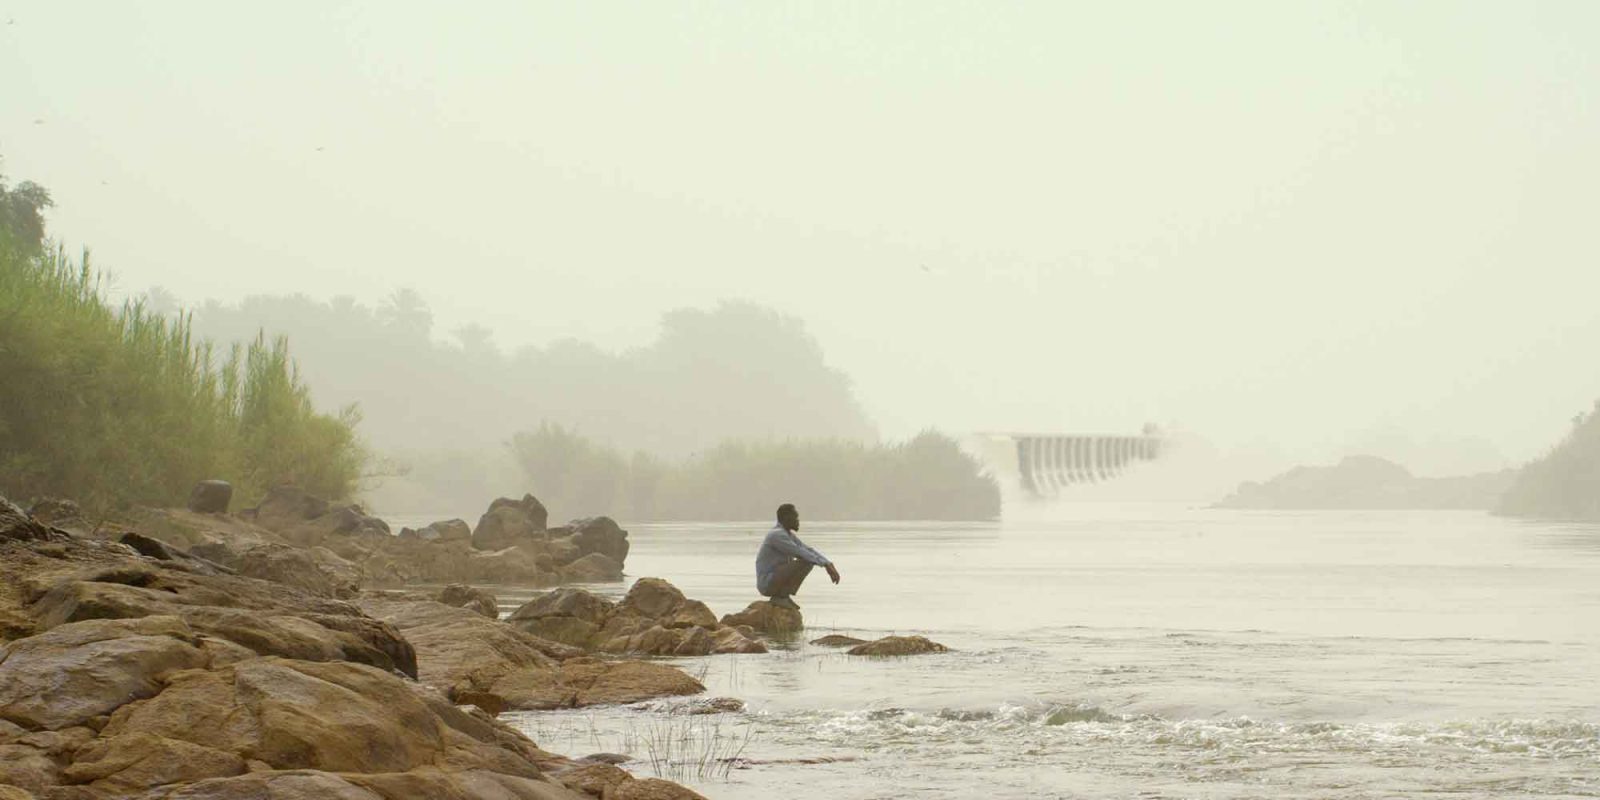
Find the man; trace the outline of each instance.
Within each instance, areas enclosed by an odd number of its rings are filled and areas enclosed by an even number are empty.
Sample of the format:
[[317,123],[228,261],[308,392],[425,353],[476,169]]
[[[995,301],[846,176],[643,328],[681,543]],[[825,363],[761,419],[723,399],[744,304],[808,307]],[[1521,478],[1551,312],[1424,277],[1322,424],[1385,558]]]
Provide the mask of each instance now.
[[839,584],[840,575],[835,565],[819,552],[803,543],[795,534],[800,525],[798,512],[793,504],[782,504],[777,511],[777,523],[766,535],[756,558],[757,589],[760,594],[771,598],[771,603],[776,606],[798,611],[800,607],[791,598],[798,590],[814,566],[823,566],[834,584]]

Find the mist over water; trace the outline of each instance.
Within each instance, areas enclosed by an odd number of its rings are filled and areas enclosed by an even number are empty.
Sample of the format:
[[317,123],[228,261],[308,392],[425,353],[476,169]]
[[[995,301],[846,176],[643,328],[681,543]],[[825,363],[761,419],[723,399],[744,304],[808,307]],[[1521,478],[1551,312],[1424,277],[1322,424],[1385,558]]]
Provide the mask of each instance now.
[[[840,565],[845,580],[837,587],[813,579],[798,596],[809,626],[801,639],[768,655],[683,660],[687,670],[704,673],[709,695],[746,699],[746,712],[715,718],[726,736],[749,737],[744,765],[722,779],[688,780],[712,798],[758,798],[810,793],[831,797],[1384,797],[1446,793],[1459,797],[1600,796],[1600,547],[1592,527],[1516,523],[1468,512],[1247,512],[1195,510],[1175,505],[1058,505],[1052,515],[987,524],[813,523],[804,536]],[[721,614],[753,600],[751,554],[763,524],[635,526],[629,574],[665,576]],[[574,752],[624,749],[642,758],[648,728],[669,724],[674,700],[647,706],[516,717],[541,745]],[[917,633],[956,648],[953,653],[887,660],[858,659],[804,641],[835,632],[864,637]]]

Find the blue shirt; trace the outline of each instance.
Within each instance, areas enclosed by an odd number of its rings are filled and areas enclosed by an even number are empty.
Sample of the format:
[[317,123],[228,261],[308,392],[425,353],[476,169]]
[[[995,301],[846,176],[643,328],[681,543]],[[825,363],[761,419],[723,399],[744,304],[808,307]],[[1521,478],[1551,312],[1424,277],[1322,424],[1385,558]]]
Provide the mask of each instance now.
[[796,535],[779,525],[775,525],[765,536],[761,547],[756,557],[756,570],[758,591],[765,592],[774,572],[781,566],[793,559],[799,559],[818,566],[827,566],[832,563],[819,552],[803,543]]

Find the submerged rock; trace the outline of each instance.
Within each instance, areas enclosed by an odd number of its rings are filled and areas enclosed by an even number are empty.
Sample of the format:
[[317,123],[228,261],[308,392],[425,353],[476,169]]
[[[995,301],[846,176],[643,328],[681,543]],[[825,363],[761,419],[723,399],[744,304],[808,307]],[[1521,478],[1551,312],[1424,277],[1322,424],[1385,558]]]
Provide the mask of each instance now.
[[887,636],[874,641],[858,645],[847,651],[847,655],[870,656],[906,656],[923,654],[948,652],[950,648],[921,636]]
[[866,644],[867,640],[844,635],[833,634],[809,641],[813,645],[831,647],[851,647],[859,645]]
[[726,615],[721,619],[722,625],[735,626],[746,626],[758,632],[769,635],[786,636],[803,629],[803,617],[799,611],[776,606],[767,601],[757,601],[752,603],[743,611],[733,614]]

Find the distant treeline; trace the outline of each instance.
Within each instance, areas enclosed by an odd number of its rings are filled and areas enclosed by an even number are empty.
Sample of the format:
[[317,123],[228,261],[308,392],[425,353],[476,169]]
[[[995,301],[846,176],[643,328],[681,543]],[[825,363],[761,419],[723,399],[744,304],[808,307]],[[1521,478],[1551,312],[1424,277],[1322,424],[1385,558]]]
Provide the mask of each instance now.
[[[411,290],[399,290],[374,307],[344,296],[321,301],[304,295],[252,296],[233,304],[207,301],[194,312],[195,331],[220,342],[251,340],[262,329],[290,337],[307,384],[320,401],[337,405],[360,402],[363,437],[382,455],[414,455],[499,450],[510,434],[551,420],[618,447],[677,457],[735,438],[808,437],[875,438],[875,430],[856,400],[848,377],[826,364],[821,348],[798,319],[747,303],[725,303],[709,310],[681,309],[663,315],[658,339],[642,347],[614,353],[573,338],[506,351],[492,343],[488,329],[470,324],[441,337],[425,299]],[[159,308],[177,308],[167,293],[153,290],[150,298]],[[538,315],[537,302],[530,302],[529,316]]]
[[278,482],[294,482],[324,496],[343,497],[353,492],[364,459],[354,433],[354,411],[332,416],[316,412],[281,339],[270,342],[258,335],[217,359],[210,343],[196,337],[187,318],[151,314],[141,303],[109,306],[87,255],[75,262],[46,240],[42,212],[51,205],[47,191],[28,182],[9,189],[0,176],[0,491],[17,500],[46,496],[73,497],[94,510],[134,504],[180,504],[196,480],[221,476],[233,481],[244,502]]
[[1593,412],[1574,416],[1572,430],[1548,454],[1524,467],[1511,487],[1502,497],[1497,513],[1515,516],[1567,520],[1600,521],[1600,401],[1596,401]]
[[595,443],[560,425],[546,424],[534,431],[517,434],[510,443],[513,456],[525,473],[529,486],[548,506],[569,517],[607,512],[631,520],[759,520],[769,518],[779,503],[794,502],[812,519],[890,520],[894,519],[989,520],[1000,515],[999,484],[949,437],[929,430],[903,443],[880,445],[833,439],[727,442],[680,460],[664,461],[642,453],[629,454]]

